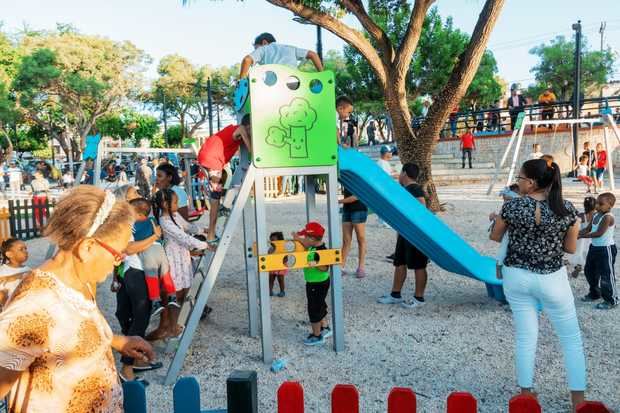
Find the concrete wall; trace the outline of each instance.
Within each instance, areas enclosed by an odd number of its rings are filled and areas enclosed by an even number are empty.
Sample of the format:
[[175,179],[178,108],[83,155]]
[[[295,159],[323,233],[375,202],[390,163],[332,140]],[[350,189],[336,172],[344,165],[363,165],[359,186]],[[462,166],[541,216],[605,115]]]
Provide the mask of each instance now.
[[[572,148],[572,132],[565,128],[557,130],[555,134],[540,126],[537,135],[529,131],[523,135],[518,163],[524,161],[531,152],[533,143],[539,143],[543,153],[552,155],[564,173],[568,172],[571,168]],[[479,162],[499,162],[510,140],[510,135],[496,135],[492,136],[481,136],[476,138],[477,149],[474,155],[475,160]],[[589,141],[593,147],[599,142],[604,144],[603,127],[596,127],[590,132],[589,128],[581,129],[579,135],[579,144],[580,152],[584,142]],[[458,158],[461,154],[458,139],[448,139],[439,142],[435,150],[434,154],[451,154]],[[611,155],[614,165],[614,170],[620,170],[620,150],[616,150],[620,145],[614,134],[612,129],[609,129],[608,137]],[[512,151],[505,166],[510,166]]]

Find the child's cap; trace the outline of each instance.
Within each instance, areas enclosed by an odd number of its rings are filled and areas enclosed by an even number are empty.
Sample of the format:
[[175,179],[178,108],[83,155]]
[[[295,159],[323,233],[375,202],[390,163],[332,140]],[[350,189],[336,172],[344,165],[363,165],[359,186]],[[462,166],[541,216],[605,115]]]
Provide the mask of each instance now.
[[387,145],[382,145],[380,149],[380,153],[381,155],[392,152],[392,149]]
[[308,222],[302,231],[298,232],[298,235],[303,236],[309,236],[318,238],[322,238],[325,232],[325,230],[323,226],[317,222],[311,221],[313,222]]

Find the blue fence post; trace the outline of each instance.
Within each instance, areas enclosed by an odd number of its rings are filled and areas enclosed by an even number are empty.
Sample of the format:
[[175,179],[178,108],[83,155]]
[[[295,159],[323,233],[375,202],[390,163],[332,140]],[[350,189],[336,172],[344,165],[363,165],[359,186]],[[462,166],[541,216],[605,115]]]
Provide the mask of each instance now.
[[173,399],[174,413],[201,413],[200,400],[200,387],[197,381],[194,377],[190,376],[191,377],[181,377],[176,383],[173,390]]
[[125,413],[147,413],[147,407],[145,389],[142,383],[135,381],[127,381],[122,384],[123,392],[123,407]]

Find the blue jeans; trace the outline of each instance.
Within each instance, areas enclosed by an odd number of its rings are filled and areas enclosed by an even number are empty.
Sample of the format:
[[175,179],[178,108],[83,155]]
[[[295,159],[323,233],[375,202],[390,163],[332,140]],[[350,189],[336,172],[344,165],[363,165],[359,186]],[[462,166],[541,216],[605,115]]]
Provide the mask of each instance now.
[[551,322],[562,348],[567,375],[569,390],[574,391],[584,391],[586,387],[586,371],[582,340],[572,292],[565,267],[551,274],[538,274],[522,269],[511,267],[503,267],[504,291],[512,311],[515,331],[515,354],[518,385],[522,388],[533,388],[533,382],[538,333],[538,303],[542,304],[542,308]]

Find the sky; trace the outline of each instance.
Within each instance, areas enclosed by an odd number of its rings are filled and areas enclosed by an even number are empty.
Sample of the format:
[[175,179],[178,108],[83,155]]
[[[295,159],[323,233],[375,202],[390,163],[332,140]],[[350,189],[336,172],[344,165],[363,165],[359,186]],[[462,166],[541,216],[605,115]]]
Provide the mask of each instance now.
[[[179,0],[0,0],[0,19],[3,23],[3,29],[11,32],[18,31],[25,26],[31,29],[54,29],[57,23],[70,23],[83,33],[100,35],[115,40],[129,40],[146,52],[155,60],[148,74],[154,76],[156,63],[163,56],[176,53],[188,58],[197,65],[208,64],[214,66],[231,65],[238,62],[251,50],[254,37],[264,31],[272,32],[279,42],[315,49],[317,32],[314,27],[294,22],[289,11],[275,7],[263,0],[195,0],[184,8]],[[604,43],[620,54],[620,8],[617,0],[507,0],[488,45],[495,55],[500,75],[509,83],[517,82],[526,86],[534,81],[530,69],[538,60],[528,53],[532,47],[548,41],[560,34],[571,36],[571,24],[581,18],[584,34],[594,48],[600,47],[599,27],[602,21],[607,21]],[[439,0],[435,2],[442,16],[452,16],[456,26],[471,34],[484,0]],[[323,50],[342,50],[344,43],[333,34],[323,31]],[[614,78],[620,81],[620,64],[617,64]],[[354,23],[350,17],[347,22]]]

